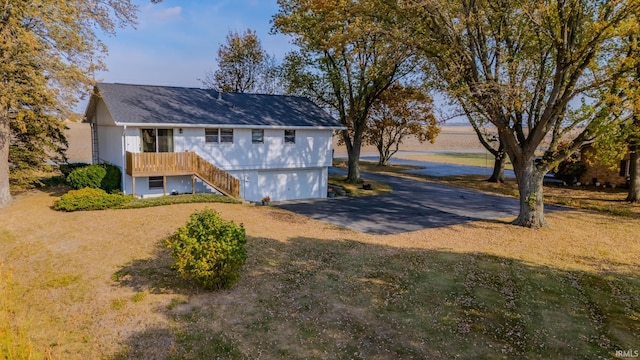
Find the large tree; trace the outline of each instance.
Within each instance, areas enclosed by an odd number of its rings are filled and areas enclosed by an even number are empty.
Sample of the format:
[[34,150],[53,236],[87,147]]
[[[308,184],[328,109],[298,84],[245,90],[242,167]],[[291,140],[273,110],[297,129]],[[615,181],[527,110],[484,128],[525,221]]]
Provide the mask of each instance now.
[[274,57],[266,53],[255,31],[248,28],[243,34],[231,30],[226,37],[226,44],[220,45],[217,54],[217,62],[218,68],[213,72],[208,72],[202,82],[206,87],[226,92],[249,93],[278,93],[277,76],[277,63]]
[[619,165],[619,160],[626,155],[629,154],[629,190],[626,200],[635,203],[640,202],[640,39],[640,25],[637,21],[629,25],[635,28],[634,34],[627,38],[625,51],[617,56],[615,60],[621,70],[619,78],[613,83],[611,88],[602,94],[601,106],[600,111],[605,115],[613,118],[617,126],[612,126],[610,130],[597,139],[592,145],[595,149],[596,161],[614,168]]
[[[618,53],[621,39],[626,36],[624,24],[638,6],[637,0],[592,1],[586,0],[524,0],[520,1],[466,0],[408,0],[404,3],[409,11],[408,22],[416,39],[420,39],[424,53],[433,65],[449,96],[474,113],[478,113],[496,128],[514,168],[520,195],[520,212],[514,224],[537,228],[545,225],[543,197],[543,179],[545,174],[586,142],[598,136],[607,126],[607,118],[598,115],[594,107],[583,106],[577,111],[575,103],[592,96],[618,76],[610,64],[612,54]],[[535,159],[541,151],[544,156]],[[548,141],[542,149],[543,140]]]
[[440,130],[436,119],[433,113],[433,100],[422,88],[402,85],[396,82],[374,102],[369,118],[369,123],[364,134],[366,142],[377,147],[379,154],[378,166],[386,166],[389,160],[398,150],[403,141],[409,136],[413,136],[420,142],[429,141],[433,143]]
[[347,181],[356,182],[360,177],[358,161],[369,114],[372,105],[390,85],[413,70],[415,57],[406,33],[398,28],[396,2],[383,0],[339,1],[311,0],[278,0],[280,8],[273,20],[275,31],[291,35],[301,50],[289,54],[285,60],[284,75],[288,91],[307,96],[333,113],[347,129],[340,133],[348,151],[348,172]]
[[[9,187],[9,172],[25,164],[40,164],[47,157],[59,152],[65,145],[61,121],[76,102],[79,89],[88,89],[95,71],[103,68],[102,59],[107,50],[95,34],[98,28],[109,35],[119,26],[134,22],[136,7],[128,0],[107,0],[101,1],[71,0],[65,1],[43,0],[36,1],[12,0],[3,2],[0,6],[0,206],[6,205],[11,199]],[[11,151],[12,166],[8,165]]]

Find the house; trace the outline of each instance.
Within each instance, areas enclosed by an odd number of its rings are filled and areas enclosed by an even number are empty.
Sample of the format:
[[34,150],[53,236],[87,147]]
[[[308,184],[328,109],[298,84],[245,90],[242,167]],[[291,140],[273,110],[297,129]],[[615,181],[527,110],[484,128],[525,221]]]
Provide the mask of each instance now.
[[306,98],[290,96],[226,93],[196,88],[98,83],[87,107],[84,121],[91,125],[93,163],[108,163],[118,166],[122,171],[122,189],[124,193],[145,197],[174,193],[190,193],[210,190],[251,201],[259,201],[268,195],[273,201],[327,197],[328,169],[332,162],[332,136],[334,130],[343,129],[340,123]]
[[606,184],[610,186],[622,187],[627,186],[630,175],[630,153],[627,154],[619,160],[619,164],[617,168],[612,168],[604,164],[598,160],[595,148],[592,145],[588,144],[581,148],[580,153],[580,159],[586,166],[586,170],[579,180],[582,184],[596,184],[594,183]]

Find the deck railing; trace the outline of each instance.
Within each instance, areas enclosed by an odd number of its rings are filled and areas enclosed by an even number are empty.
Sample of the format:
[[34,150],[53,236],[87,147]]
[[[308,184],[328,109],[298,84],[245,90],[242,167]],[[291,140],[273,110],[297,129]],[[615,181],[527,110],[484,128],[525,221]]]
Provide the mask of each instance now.
[[240,181],[228,173],[218,168],[204,159],[194,152],[182,152],[176,153],[172,152],[156,153],[136,153],[126,152],[126,173],[132,177],[163,176],[195,175],[203,181],[228,196],[235,198],[240,198]]

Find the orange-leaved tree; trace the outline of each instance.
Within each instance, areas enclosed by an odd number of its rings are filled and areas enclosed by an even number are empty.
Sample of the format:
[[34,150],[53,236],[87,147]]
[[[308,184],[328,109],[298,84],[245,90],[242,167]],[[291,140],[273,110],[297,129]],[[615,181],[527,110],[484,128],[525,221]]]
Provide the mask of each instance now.
[[377,147],[379,154],[379,165],[386,166],[389,160],[398,150],[403,141],[409,136],[413,136],[420,142],[429,141],[433,143],[440,130],[438,123],[433,113],[433,102],[431,97],[421,88],[410,86],[404,86],[396,82],[377,99],[373,106],[370,114],[367,128],[364,135],[366,142]]

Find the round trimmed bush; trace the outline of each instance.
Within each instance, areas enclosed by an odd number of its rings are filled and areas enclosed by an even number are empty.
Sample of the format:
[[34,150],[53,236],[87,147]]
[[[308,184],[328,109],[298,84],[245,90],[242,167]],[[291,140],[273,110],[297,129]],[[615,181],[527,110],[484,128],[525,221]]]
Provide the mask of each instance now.
[[102,189],[110,193],[120,190],[121,180],[121,172],[118,167],[110,164],[100,164],[98,165],[91,165],[77,168],[69,173],[66,179],[67,184],[76,189],[81,189],[86,187],[98,189]]
[[171,251],[175,260],[174,267],[183,278],[190,278],[204,288],[209,290],[229,288],[239,280],[240,271],[247,257],[245,228],[241,225],[237,225],[231,221],[224,221],[217,212],[209,209],[192,214],[188,223],[179,229],[166,242]]
[[67,182],[72,188],[77,189],[90,188],[99,189],[103,179],[107,172],[105,168],[101,166],[97,165],[90,165],[90,166],[79,168],[72,171],[67,177]]

